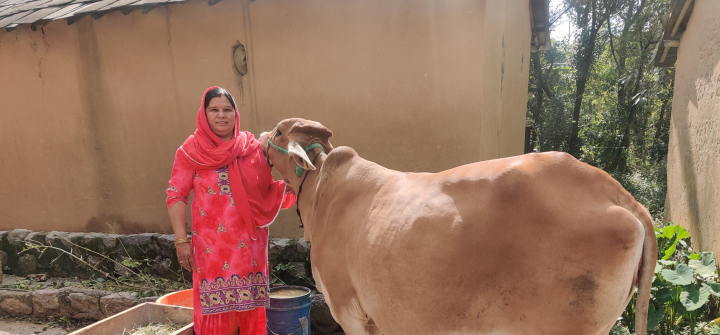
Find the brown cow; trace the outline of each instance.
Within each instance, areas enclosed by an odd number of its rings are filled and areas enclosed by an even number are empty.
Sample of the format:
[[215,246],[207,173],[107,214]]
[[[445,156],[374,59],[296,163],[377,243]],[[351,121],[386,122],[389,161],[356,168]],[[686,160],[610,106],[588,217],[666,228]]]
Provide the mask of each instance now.
[[301,119],[286,119],[260,138],[266,155],[298,195],[305,238],[312,243],[311,255],[313,276],[334,317],[348,334],[416,335],[421,334],[545,334],[592,335],[607,334],[630,300],[635,287],[639,286],[635,319],[637,334],[645,334],[650,291],[657,248],[650,214],[615,180],[601,170],[580,162],[568,154],[555,152],[530,154],[469,164],[438,173],[406,173],[391,170],[361,158],[349,147],[333,148],[328,141],[333,133],[319,123]]

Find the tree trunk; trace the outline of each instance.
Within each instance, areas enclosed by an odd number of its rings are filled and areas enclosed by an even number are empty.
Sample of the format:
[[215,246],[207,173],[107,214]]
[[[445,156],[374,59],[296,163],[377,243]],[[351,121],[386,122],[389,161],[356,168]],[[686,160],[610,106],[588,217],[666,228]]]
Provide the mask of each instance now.
[[544,96],[553,97],[546,82],[541,67],[540,52],[531,53],[531,64],[533,71],[533,78],[535,82],[535,92],[533,104],[530,104],[531,117],[534,125],[532,126],[526,127],[525,149],[525,153],[534,151],[537,144],[537,129],[542,124]]
[[580,111],[588,77],[591,68],[594,61],[594,51],[596,46],[597,34],[600,28],[609,17],[611,11],[607,9],[600,15],[597,10],[597,2],[593,1],[592,4],[583,8],[579,4],[577,9],[578,17],[578,25],[581,29],[580,39],[580,43],[576,57],[577,64],[576,81],[576,88],[572,119],[572,126],[570,138],[568,144],[568,152],[575,157],[578,153],[578,140]]
[[[620,145],[615,151],[614,158],[608,170],[611,171],[627,171],[627,155],[625,154],[629,148],[630,142],[630,131],[635,124],[638,105],[633,103],[628,105],[627,100],[624,104],[627,108],[627,116],[624,122],[622,133],[622,139]],[[642,79],[642,73],[645,67],[641,64],[638,69],[637,74],[636,85],[632,95],[631,99],[639,92],[640,82]]]

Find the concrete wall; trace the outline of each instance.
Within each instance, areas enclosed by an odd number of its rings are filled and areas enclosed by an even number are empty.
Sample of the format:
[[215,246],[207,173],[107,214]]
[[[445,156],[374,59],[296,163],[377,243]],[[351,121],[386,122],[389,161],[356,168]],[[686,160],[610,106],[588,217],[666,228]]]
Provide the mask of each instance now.
[[[426,1],[382,0],[367,1],[225,0],[211,7],[200,1],[160,6],[147,14],[111,12],[97,20],[87,17],[70,26],[63,21],[52,22],[35,32],[24,26],[10,32],[0,32],[0,186],[0,230],[18,228],[68,231],[133,233],[138,232],[171,233],[164,198],[175,150],[194,129],[194,119],[204,89],[215,84],[229,89],[239,103],[243,127],[255,133],[270,129],[283,118],[300,117],[320,121],[335,132],[332,144],[353,146],[362,156],[390,168],[408,171],[438,171],[479,160],[522,154],[530,42],[529,1],[486,0]],[[271,236],[301,237],[294,211],[284,211],[271,229]],[[233,72],[231,46],[240,40],[248,52],[248,74],[242,78]]]
[[698,0],[682,37],[677,59],[668,158],[668,194],[665,221],[673,221],[690,229],[695,249],[710,250],[720,255],[720,173],[720,7],[714,0]]

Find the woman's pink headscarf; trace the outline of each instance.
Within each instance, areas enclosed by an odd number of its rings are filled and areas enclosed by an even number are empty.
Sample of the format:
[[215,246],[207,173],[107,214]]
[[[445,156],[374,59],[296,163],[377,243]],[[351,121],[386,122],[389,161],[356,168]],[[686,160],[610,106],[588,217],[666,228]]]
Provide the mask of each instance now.
[[289,199],[285,197],[285,184],[281,181],[273,183],[270,168],[261,157],[255,157],[263,154],[258,148],[260,144],[250,132],[240,131],[240,119],[236,108],[236,120],[232,139],[224,141],[214,133],[209,126],[205,112],[205,98],[209,91],[219,87],[210,87],[204,92],[196,120],[196,130],[184,143],[180,148],[185,154],[193,166],[198,170],[217,169],[228,165],[231,193],[236,203],[236,208],[241,218],[247,223],[252,223],[257,227],[262,227],[273,221],[281,205],[286,209],[294,203],[294,196],[288,194]]

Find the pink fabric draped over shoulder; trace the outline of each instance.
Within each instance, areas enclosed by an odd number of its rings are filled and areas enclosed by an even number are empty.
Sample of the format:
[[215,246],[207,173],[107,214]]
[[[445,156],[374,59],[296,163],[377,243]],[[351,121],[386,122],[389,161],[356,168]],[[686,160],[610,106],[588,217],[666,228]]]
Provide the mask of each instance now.
[[[196,119],[196,131],[178,148],[178,153],[182,152],[188,159],[188,163],[198,170],[217,169],[224,166],[228,166],[230,186],[237,204],[236,208],[241,217],[247,222],[252,222],[257,226],[264,226],[273,221],[281,204],[285,203],[284,208],[289,208],[294,202],[294,196],[285,192],[285,185],[283,181],[272,182],[271,168],[265,164],[257,164],[257,157],[252,157],[252,153],[258,153],[260,144],[251,132],[240,131],[240,119],[236,111],[236,121],[233,138],[225,142],[212,132],[208,124],[204,109],[205,97],[209,91],[218,87],[210,87],[205,91]],[[283,202],[285,196],[293,197]],[[169,201],[168,207],[172,205]]]

